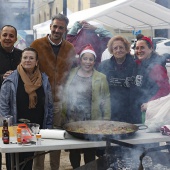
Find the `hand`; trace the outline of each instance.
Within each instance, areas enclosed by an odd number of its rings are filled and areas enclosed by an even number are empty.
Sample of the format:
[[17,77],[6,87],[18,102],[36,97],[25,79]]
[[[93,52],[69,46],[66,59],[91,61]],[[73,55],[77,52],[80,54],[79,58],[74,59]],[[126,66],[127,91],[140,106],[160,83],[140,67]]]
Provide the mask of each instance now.
[[92,30],[96,30],[98,28],[88,23],[88,22],[84,20],[79,22],[82,26],[84,29]]
[[13,71],[14,70],[10,70],[8,71],[3,75],[3,79],[6,79]]
[[86,24],[83,24],[83,28],[89,30],[96,30],[98,28],[88,23],[84,23]]
[[78,22],[83,26],[84,24],[88,24],[89,23],[84,20]]
[[148,104],[147,103],[143,103],[141,106],[141,111],[143,112],[147,110],[147,106]]

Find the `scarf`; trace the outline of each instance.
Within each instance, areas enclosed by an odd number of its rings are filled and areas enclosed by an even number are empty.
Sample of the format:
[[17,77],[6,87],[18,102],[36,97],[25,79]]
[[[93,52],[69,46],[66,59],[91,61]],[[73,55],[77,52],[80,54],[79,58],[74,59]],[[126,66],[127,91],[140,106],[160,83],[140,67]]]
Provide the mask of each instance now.
[[24,70],[21,64],[19,64],[17,68],[18,71],[21,77],[21,78],[24,83],[24,87],[26,92],[29,96],[29,109],[35,108],[37,103],[37,95],[35,90],[39,88],[42,84],[42,77],[39,69],[37,66],[34,72],[31,76],[32,77],[28,77],[28,76]]

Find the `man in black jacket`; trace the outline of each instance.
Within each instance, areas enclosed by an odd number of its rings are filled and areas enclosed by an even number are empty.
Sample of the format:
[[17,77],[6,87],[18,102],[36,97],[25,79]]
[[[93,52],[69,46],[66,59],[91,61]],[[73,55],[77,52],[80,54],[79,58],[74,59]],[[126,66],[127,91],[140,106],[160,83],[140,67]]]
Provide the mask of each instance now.
[[[17,32],[16,28],[10,25],[6,25],[1,28],[0,37],[0,87],[1,87],[3,80],[9,76],[17,67],[20,62],[21,55],[22,51],[21,50],[14,47],[14,45],[17,40]],[[9,170],[11,169],[10,162],[10,155],[8,154],[6,154],[6,162],[7,170]],[[1,168],[2,160],[2,156],[0,153],[0,170]]]

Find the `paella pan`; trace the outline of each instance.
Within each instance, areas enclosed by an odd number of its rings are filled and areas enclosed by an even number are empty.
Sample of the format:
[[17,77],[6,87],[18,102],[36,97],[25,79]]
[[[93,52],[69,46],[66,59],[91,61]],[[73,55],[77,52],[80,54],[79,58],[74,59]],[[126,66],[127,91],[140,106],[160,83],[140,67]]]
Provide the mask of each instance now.
[[64,125],[64,128],[68,133],[77,138],[83,139],[94,140],[100,140],[104,137],[114,138],[119,139],[121,139],[134,135],[135,132],[139,130],[139,126],[133,124],[122,122],[114,121],[96,120],[93,120],[89,121],[83,121],[71,122]]

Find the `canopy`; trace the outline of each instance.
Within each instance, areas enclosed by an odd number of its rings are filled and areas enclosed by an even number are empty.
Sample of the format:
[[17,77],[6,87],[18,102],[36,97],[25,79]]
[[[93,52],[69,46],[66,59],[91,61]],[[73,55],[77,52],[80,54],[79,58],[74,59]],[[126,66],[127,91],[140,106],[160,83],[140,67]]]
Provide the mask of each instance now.
[[33,26],[33,29],[36,34],[46,34],[50,33],[50,28],[51,20],[49,20],[47,21]]
[[117,0],[113,2],[112,2],[99,6],[80,11],[71,14],[69,17],[70,22],[69,23],[69,27],[70,27],[74,24],[75,20],[78,21],[84,20],[89,21],[93,20],[113,28],[113,29],[132,30],[161,29],[170,28],[170,9],[164,7],[150,0]]

